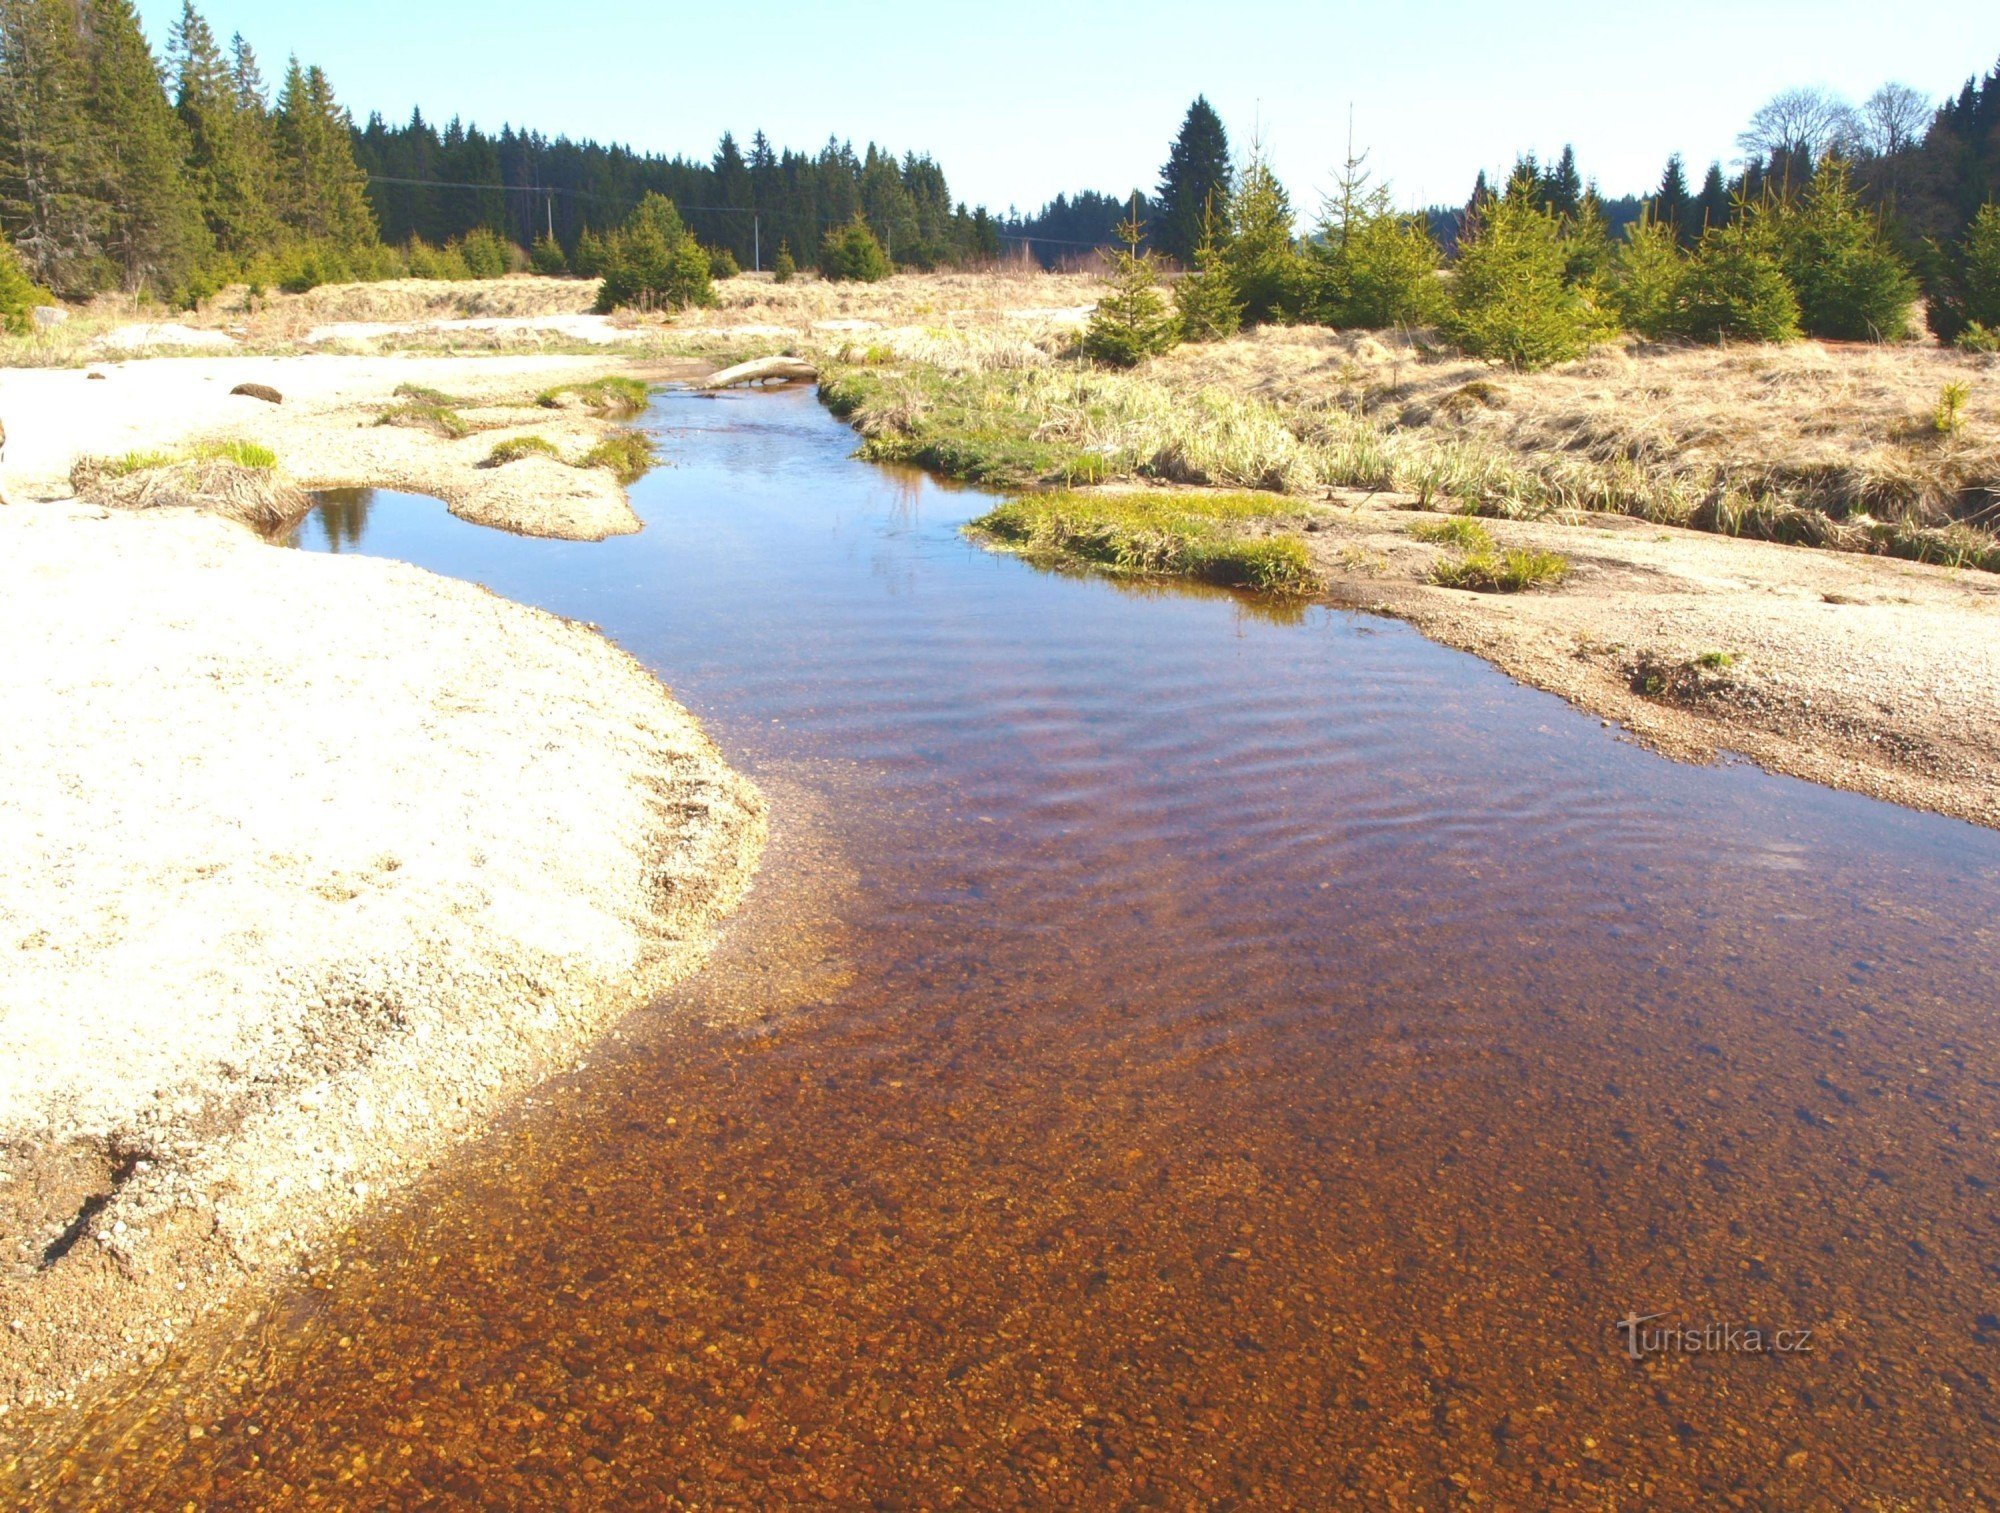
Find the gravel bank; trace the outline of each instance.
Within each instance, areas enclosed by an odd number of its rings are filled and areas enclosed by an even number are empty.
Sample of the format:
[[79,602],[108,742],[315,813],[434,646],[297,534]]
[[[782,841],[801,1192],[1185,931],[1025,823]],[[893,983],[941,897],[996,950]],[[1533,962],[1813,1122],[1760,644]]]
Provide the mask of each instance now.
[[[463,519],[533,535],[588,541],[636,531],[640,525],[613,473],[534,456],[496,468],[483,465],[498,441],[529,435],[545,437],[567,460],[579,458],[614,428],[612,420],[579,407],[545,408],[534,402],[541,391],[606,373],[605,359],[539,356],[450,358],[317,356],[159,358],[97,364],[87,369],[0,369],[0,413],[9,441],[0,486],[8,500],[68,498],[70,470],[79,458],[178,447],[194,441],[247,440],[273,449],[282,473],[304,488],[386,487],[436,496]],[[377,421],[385,411],[406,402],[398,388],[447,394],[470,433],[457,438]],[[277,404],[231,391],[247,382],[276,390],[284,402]]]
[[0,1407],[60,1396],[113,1365],[146,1355],[265,1267],[293,1263],[330,1229],[477,1128],[502,1100],[577,1051],[619,1012],[694,967],[747,882],[764,838],[763,803],[651,676],[591,630],[399,563],[277,551],[237,526],[177,509],[134,517],[70,503],[0,509],[0,793],[0,1333]]

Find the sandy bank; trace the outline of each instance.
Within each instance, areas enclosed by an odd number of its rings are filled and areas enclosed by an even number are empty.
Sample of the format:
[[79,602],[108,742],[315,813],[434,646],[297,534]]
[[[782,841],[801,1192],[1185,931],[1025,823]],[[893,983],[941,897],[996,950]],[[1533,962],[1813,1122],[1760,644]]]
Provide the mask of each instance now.
[[1408,619],[1435,639],[1489,659],[1511,675],[1621,724],[1640,740],[1670,755],[1698,762],[1730,749],[1770,770],[2000,828],[2000,575],[1725,537],[1610,516],[1589,516],[1581,523],[1481,521],[1501,546],[1561,552],[1573,563],[1570,578],[1557,590],[1500,596],[1439,588],[1425,580],[1444,550],[1413,540],[1411,529],[1438,516],[1352,495],[1320,513],[1306,539],[1336,601]]
[[60,1393],[113,1364],[146,1354],[261,1268],[283,1263],[480,1124],[501,1099],[576,1051],[618,1012],[691,968],[745,885],[763,838],[762,803],[651,676],[592,631],[399,563],[283,552],[219,521],[178,510],[136,516],[53,503],[0,509],[0,700],[11,712],[0,734],[0,1171],[0,1405]]
[[[612,421],[582,408],[546,409],[534,403],[539,391],[604,373],[604,360],[549,356],[452,358],[326,356],[167,358],[96,364],[87,369],[0,369],[0,414],[9,440],[0,485],[10,500],[67,497],[70,470],[79,457],[171,448],[196,441],[244,438],[272,448],[283,471],[305,488],[365,486],[396,488],[440,497],[461,518],[530,534],[588,541],[639,529],[623,489],[610,472],[533,456],[501,467],[483,466],[497,441],[533,434],[551,440],[566,459],[578,459],[612,428]],[[376,422],[404,385],[436,391],[454,398],[472,433],[456,438]],[[282,405],[230,392],[244,382],[268,386],[283,395]]]

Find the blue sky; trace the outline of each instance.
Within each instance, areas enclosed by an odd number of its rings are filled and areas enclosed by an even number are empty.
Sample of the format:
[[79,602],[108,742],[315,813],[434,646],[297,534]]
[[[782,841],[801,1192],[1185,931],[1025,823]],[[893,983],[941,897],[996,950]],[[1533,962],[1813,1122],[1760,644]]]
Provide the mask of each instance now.
[[[1148,5],[1008,0],[1001,4],[837,3],[594,0],[569,7],[495,0],[359,0],[302,6],[297,0],[214,0],[203,10],[220,37],[242,30],[274,84],[290,51],[322,65],[353,112],[405,119],[414,103],[441,122],[455,113],[496,130],[503,122],[705,157],[726,127],[745,139],[760,125],[779,145],[816,146],[830,134],[935,152],[958,196],[996,208],[1036,206],[1060,189],[1150,187],[1189,99],[1206,92],[1240,145],[1258,124],[1296,203],[1310,212],[1343,152],[1351,103],[1359,142],[1405,204],[1462,200],[1479,168],[1504,167],[1518,148],[1551,155],[1573,140],[1584,172],[1610,194],[1650,187],[1671,150],[1684,151],[1696,178],[1711,158],[1729,159],[1743,118],[1779,87],[1823,83],[1858,99],[1889,78],[1941,96],[2000,58],[2000,20],[1982,5],[1837,1],[1633,6],[1556,3],[1309,4],[1299,0],[1158,0]],[[155,46],[162,46],[180,0],[140,0]]]

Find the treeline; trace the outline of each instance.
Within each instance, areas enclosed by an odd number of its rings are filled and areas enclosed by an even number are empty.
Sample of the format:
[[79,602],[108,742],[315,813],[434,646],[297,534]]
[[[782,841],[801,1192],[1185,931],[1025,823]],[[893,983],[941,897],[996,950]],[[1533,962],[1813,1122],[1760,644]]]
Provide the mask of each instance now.
[[385,240],[400,245],[413,236],[440,245],[482,227],[524,247],[548,235],[572,259],[586,231],[601,235],[624,224],[648,194],[672,201],[686,227],[706,246],[728,250],[741,266],[770,268],[782,241],[803,264],[814,264],[826,234],[861,215],[896,265],[924,269],[999,256],[998,226],[988,211],[953,200],[940,165],[927,154],[896,155],[871,143],[858,155],[849,143],[831,139],[816,153],[776,150],[760,130],[745,151],[726,133],[709,162],[699,162],[504,127],[496,137],[453,120],[440,130],[418,114],[394,129],[376,115],[354,134],[354,155],[372,179],[368,191]]
[[[552,273],[570,266],[595,229],[599,261],[651,196],[674,202],[682,234],[698,239],[716,274],[757,262],[772,268],[782,246],[793,266],[817,264],[828,247],[852,264],[859,220],[891,266],[923,268],[998,257],[1001,247],[995,219],[952,199],[944,173],[932,157],[830,141],[816,154],[776,151],[760,131],[745,154],[728,134],[706,164],[506,128],[495,138],[454,121],[440,132],[418,114],[398,129],[375,117],[356,128],[323,71],[292,58],[273,97],[250,45],[238,34],[225,49],[191,2],[171,30],[163,60],[153,52],[130,0],[0,0],[0,316],[18,325],[30,303],[53,296],[78,300],[114,288],[191,306],[229,282],[300,289],[344,279],[489,276],[527,265]],[[642,220],[642,251],[664,223],[655,206]]]
[[[1910,334],[1920,293],[1934,334],[1978,351],[2000,347],[2000,68],[1935,109],[1913,89],[1887,84],[1858,109],[1821,90],[1787,90],[1755,113],[1739,140],[1745,164],[1733,178],[1713,163],[1697,189],[1674,154],[1653,195],[1608,204],[1582,175],[1571,147],[1549,166],[1524,155],[1497,190],[1481,172],[1463,208],[1400,213],[1358,157],[1348,159],[1311,232],[1300,238],[1290,198],[1256,145],[1239,168],[1213,108],[1197,97],[1173,143],[1150,208],[1133,196],[1113,260],[1113,294],[1102,303],[1084,346],[1099,359],[1127,364],[1180,341],[1211,340],[1249,324],[1295,322],[1361,327],[1427,325],[1464,350],[1532,368],[1563,360],[1622,329],[1655,339],[1773,341],[1804,335],[1843,340],[1896,340]],[[1158,286],[1162,263],[1183,267],[1171,310]]]
[[32,280],[61,297],[78,298],[116,287],[192,302],[230,278],[286,280],[309,264],[368,277],[391,270],[349,145],[349,122],[323,73],[292,58],[273,101],[251,47],[238,35],[226,51],[190,4],[172,31],[164,69],[150,48],[130,0],[7,0],[0,7],[0,225]]

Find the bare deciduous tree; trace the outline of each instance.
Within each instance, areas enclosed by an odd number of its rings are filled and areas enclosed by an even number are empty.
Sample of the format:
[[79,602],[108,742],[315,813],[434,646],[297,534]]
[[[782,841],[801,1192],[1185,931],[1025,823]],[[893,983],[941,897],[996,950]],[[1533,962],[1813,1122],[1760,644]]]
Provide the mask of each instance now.
[[1823,87],[1809,86],[1782,91],[1757,110],[1737,139],[1746,163],[1767,163],[1776,153],[1816,162],[1830,150],[1850,150],[1858,133],[1857,117],[1852,107],[1840,96]]
[[1876,157],[1890,157],[1916,146],[1920,143],[1934,114],[1933,104],[1929,97],[1905,84],[1890,81],[1876,91],[1860,108],[1858,146],[1863,154]]

